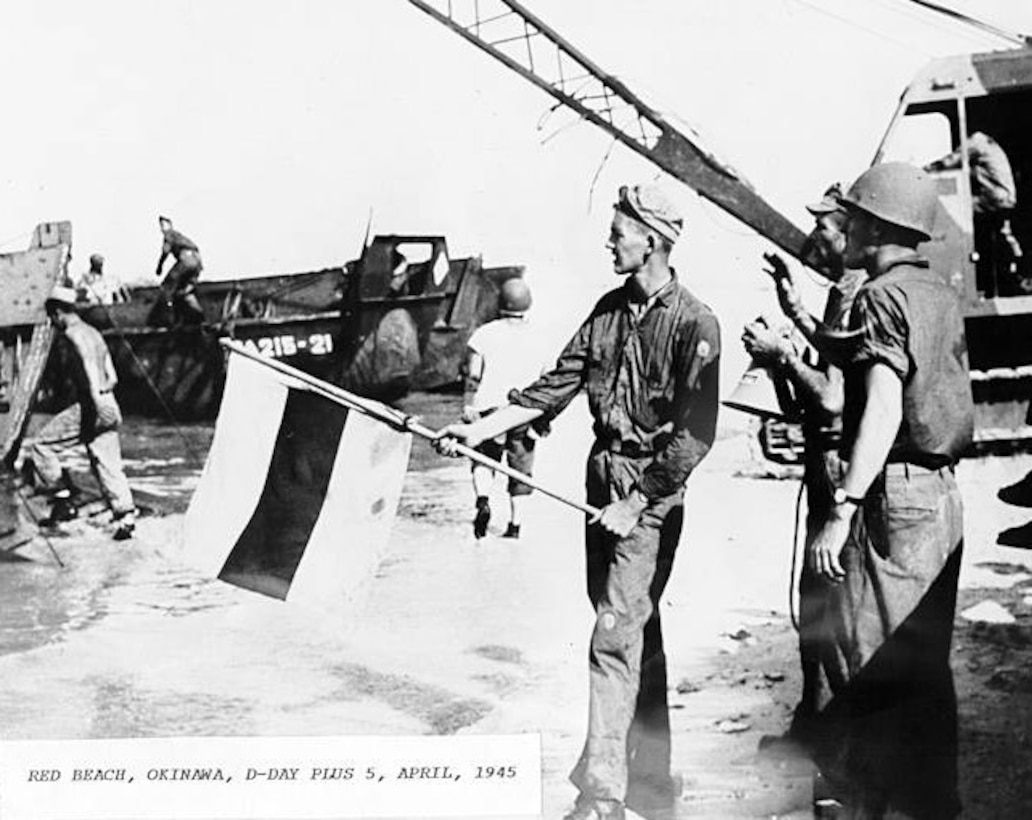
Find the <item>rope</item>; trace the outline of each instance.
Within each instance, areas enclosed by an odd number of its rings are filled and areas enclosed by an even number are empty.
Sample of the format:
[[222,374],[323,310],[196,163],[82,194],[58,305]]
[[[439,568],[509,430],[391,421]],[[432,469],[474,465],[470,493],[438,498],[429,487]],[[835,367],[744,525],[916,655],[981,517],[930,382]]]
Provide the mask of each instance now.
[[979,50],[988,48],[990,43],[996,45],[995,41],[988,38],[984,32],[980,33],[967,31],[959,33],[957,26],[950,21],[940,19],[933,14],[929,14],[927,9],[912,9],[896,0],[873,0],[876,4],[887,10],[923,26],[931,27],[952,37],[956,37],[960,34],[964,35],[974,44],[970,50]]
[[798,585],[796,580],[798,567],[801,520],[801,511],[805,488],[805,481],[801,481],[798,490],[795,504],[792,554],[788,593],[788,605],[791,623],[796,633],[800,631],[798,604]]
[[588,213],[591,213],[593,202],[593,195],[598,181],[608,161],[612,151],[618,140],[614,137],[607,148],[596,170],[589,187],[588,198]]
[[128,352],[139,372],[143,374],[143,378],[147,386],[157,399],[194,466],[203,466],[204,459],[193,447],[180,426],[174,413],[166,401],[141,360],[126,337],[123,328],[115,319],[108,306],[101,301],[100,297],[91,284],[87,283],[87,288],[102,309],[121,343]]
[[1008,31],[982,20],[967,15],[954,9],[926,0],[908,0],[919,6],[944,15],[956,21],[961,22],[979,29],[994,36],[1002,38],[1021,46],[1027,46],[1032,44],[1032,38],[1017,32]]
[[891,37],[868,26],[864,26],[807,0],[793,0],[797,3],[834,19],[844,24],[877,37],[906,50],[911,53],[915,50],[921,51],[926,56],[930,58],[935,56],[929,50],[917,46],[912,42],[907,42]]

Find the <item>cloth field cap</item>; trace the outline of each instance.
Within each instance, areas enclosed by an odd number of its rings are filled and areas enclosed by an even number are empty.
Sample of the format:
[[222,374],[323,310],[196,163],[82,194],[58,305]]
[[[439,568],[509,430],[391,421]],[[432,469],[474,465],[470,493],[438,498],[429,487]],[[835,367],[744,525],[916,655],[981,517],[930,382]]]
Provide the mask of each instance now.
[[45,303],[45,308],[49,309],[53,306],[59,305],[71,308],[76,308],[76,293],[75,289],[67,286],[57,285],[52,290]]
[[842,201],[843,192],[841,183],[835,182],[825,190],[822,198],[819,202],[806,205],[806,210],[813,215],[817,216],[842,210]]
[[98,253],[95,253],[90,256],[89,260],[90,264],[94,266],[98,266],[103,265],[104,261],[104,256]]
[[683,219],[677,209],[660,188],[652,184],[648,185],[620,186],[618,200],[614,208],[656,232],[673,244],[677,241],[683,226]]

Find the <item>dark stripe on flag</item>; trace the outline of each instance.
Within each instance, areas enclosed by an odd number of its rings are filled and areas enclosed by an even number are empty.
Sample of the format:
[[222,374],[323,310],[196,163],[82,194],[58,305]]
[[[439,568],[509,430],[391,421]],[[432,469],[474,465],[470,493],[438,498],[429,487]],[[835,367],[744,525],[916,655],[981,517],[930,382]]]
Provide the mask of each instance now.
[[263,490],[251,518],[230,553],[218,577],[222,580],[276,598],[285,599],[290,585],[322,508],[348,411],[345,407],[308,391],[289,390]]

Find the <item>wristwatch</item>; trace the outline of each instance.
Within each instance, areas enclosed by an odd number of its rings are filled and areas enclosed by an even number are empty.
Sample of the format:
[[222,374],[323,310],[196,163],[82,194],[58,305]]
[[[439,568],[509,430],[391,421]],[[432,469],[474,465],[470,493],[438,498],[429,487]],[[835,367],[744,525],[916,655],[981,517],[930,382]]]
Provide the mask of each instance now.
[[864,499],[848,495],[845,489],[841,487],[837,487],[833,493],[833,502],[835,506],[839,506],[848,503],[859,506]]

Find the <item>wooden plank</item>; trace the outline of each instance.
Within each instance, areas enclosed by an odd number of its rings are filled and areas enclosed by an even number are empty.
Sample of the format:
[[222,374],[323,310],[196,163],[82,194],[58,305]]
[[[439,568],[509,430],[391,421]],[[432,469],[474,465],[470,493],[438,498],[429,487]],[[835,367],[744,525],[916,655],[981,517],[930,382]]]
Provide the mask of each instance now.
[[[0,461],[9,468],[13,465],[48,357],[55,332],[45,314],[45,301],[64,272],[69,254],[68,245],[58,244],[45,247],[34,247],[27,251],[0,255],[0,287],[6,298],[0,304],[0,338],[3,344],[1,373],[8,378],[7,391],[9,406],[6,412],[0,413]],[[64,228],[44,233],[48,236],[70,236],[70,226],[66,223],[45,223]],[[41,227],[37,227],[35,243],[40,243]]]

